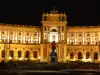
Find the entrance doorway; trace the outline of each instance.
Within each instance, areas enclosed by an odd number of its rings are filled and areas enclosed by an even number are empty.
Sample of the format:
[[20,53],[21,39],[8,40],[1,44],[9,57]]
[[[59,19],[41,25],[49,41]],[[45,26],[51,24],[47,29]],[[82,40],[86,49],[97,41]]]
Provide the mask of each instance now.
[[50,32],[50,42],[56,41],[54,42],[58,43],[58,32]]

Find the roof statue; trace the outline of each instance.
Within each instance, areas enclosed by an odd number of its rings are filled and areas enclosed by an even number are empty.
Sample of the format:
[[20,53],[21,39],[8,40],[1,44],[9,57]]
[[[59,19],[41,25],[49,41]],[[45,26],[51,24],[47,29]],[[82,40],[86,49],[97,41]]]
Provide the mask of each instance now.
[[53,10],[51,10],[52,15],[53,14],[57,14],[59,12],[55,10],[55,6],[54,5]]

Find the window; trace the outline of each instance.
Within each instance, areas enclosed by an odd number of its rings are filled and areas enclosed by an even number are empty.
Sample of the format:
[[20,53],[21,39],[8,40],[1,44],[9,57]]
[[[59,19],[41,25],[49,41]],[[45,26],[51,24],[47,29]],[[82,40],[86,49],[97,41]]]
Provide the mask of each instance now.
[[44,21],[48,20],[47,19],[46,15],[45,17],[44,15]]
[[34,36],[37,36],[37,32],[36,33],[35,31]]
[[95,37],[97,37],[98,36],[97,32],[94,33]]
[[56,29],[52,29],[52,32],[56,32]]
[[87,33],[87,37],[91,36],[89,35],[91,34]]
[[88,52],[86,52],[86,59],[89,59],[90,57],[90,53]]
[[73,37],[73,34],[71,34],[71,37]]
[[10,35],[13,35],[13,32],[10,32]]
[[28,37],[29,33],[27,33],[27,35]]
[[21,32],[19,32],[19,35],[21,35]]
[[98,53],[96,52],[94,52],[94,59],[98,59]]
[[22,54],[21,51],[18,51],[18,58],[21,58]]
[[47,36],[45,32],[44,34],[44,38],[45,40]]
[[25,58],[29,58],[30,54],[29,51],[26,51],[25,54]]
[[79,38],[80,37],[83,35],[79,34]]
[[4,34],[4,32],[1,33]]
[[5,50],[3,50],[1,56],[4,57],[5,57]]
[[81,42],[78,43],[81,45]]
[[78,52],[78,59],[82,59],[82,52]]
[[20,40],[18,40],[18,43],[20,43]]
[[10,57],[14,58],[12,57],[14,57],[14,53],[12,49],[10,52]]
[[64,27],[62,27],[62,33],[64,31]]
[[44,31],[46,31],[46,27],[44,27]]
[[33,54],[34,58],[37,58],[37,51],[34,51]]
[[89,45],[91,43],[88,42],[87,44]]
[[74,57],[74,55],[72,51],[70,54],[70,59],[73,59]]
[[73,42],[70,43],[73,45]]
[[98,45],[98,42],[96,42],[96,45]]

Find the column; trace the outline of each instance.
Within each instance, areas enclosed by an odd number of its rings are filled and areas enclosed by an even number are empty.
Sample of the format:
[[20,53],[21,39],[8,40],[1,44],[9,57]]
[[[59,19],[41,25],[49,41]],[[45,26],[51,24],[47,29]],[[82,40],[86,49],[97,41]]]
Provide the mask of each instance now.
[[66,45],[65,43],[64,50],[64,61],[66,61]]
[[83,43],[84,45],[84,40],[85,36],[83,31],[82,35],[83,39]]
[[25,36],[24,32],[26,31],[22,31],[22,43],[26,43],[25,42],[24,38]]
[[5,61],[8,62],[9,58],[10,49],[10,45],[8,44],[4,44],[5,56]]
[[16,43],[15,39],[16,41],[16,34],[15,36],[16,32],[16,31],[13,30],[13,43]]
[[60,41],[60,31],[59,30],[60,28],[58,26],[58,44]]
[[14,51],[14,60],[18,60],[18,51]]
[[43,45],[41,45],[41,47],[40,51],[41,49],[40,53],[41,59],[40,60],[42,63],[43,59]]
[[60,28],[60,43],[61,41],[61,26]]
[[99,44],[98,51],[99,49],[98,53],[98,57],[100,61],[100,42],[99,40]]
[[32,50],[28,51],[30,52],[30,57],[29,57],[32,61],[33,59],[33,51]]
[[2,51],[0,49],[0,63],[2,59],[1,53]]
[[22,59],[25,59],[25,49],[24,51],[20,51],[22,52],[22,57],[21,55]]
[[18,31],[16,29],[15,34],[15,41],[17,44],[18,40],[17,41],[18,37],[17,39],[18,35]]
[[43,43],[43,28],[42,26],[41,33],[41,43]]
[[1,38],[1,28],[0,31],[0,43],[2,41]]
[[64,36],[65,44],[67,41],[67,37],[66,26],[64,26]]
[[91,43],[92,44],[93,39],[92,35],[93,33],[91,31],[90,35]]
[[41,40],[43,44],[44,36],[44,26],[42,28],[42,32],[41,37],[42,39]]
[[59,58],[58,62],[59,60],[60,62],[60,44],[58,47],[59,54],[58,52]]
[[10,31],[5,31],[7,32],[6,36],[7,34],[6,38],[7,36],[7,41],[5,42],[10,42]]
[[38,29],[38,45],[39,43],[39,27]]
[[46,39],[47,39],[46,42],[48,42],[48,27],[46,27],[46,31],[47,29],[46,34],[47,34]]
[[[94,60],[94,52],[92,51],[90,51],[90,57],[93,62]],[[98,54],[99,55],[98,57],[98,59],[100,55]]]
[[77,44],[77,33],[74,33],[75,37],[75,44]]

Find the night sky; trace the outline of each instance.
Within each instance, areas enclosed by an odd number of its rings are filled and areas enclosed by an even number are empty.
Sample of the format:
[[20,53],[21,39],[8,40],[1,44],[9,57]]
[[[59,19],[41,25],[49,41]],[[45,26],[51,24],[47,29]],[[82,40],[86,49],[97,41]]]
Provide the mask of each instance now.
[[100,8],[98,7],[100,7],[99,2],[98,2],[95,0],[91,1],[93,0],[85,0],[87,1],[83,0],[11,0],[13,1],[8,0],[4,0],[1,2],[0,0],[0,23],[17,24],[33,25],[37,25],[41,26],[41,17],[44,11],[45,12],[50,12],[53,8],[54,5],[56,7],[54,8],[60,12],[65,12],[67,15],[68,24],[69,26],[78,25],[97,25],[99,24],[100,26],[100,11],[99,13]]

